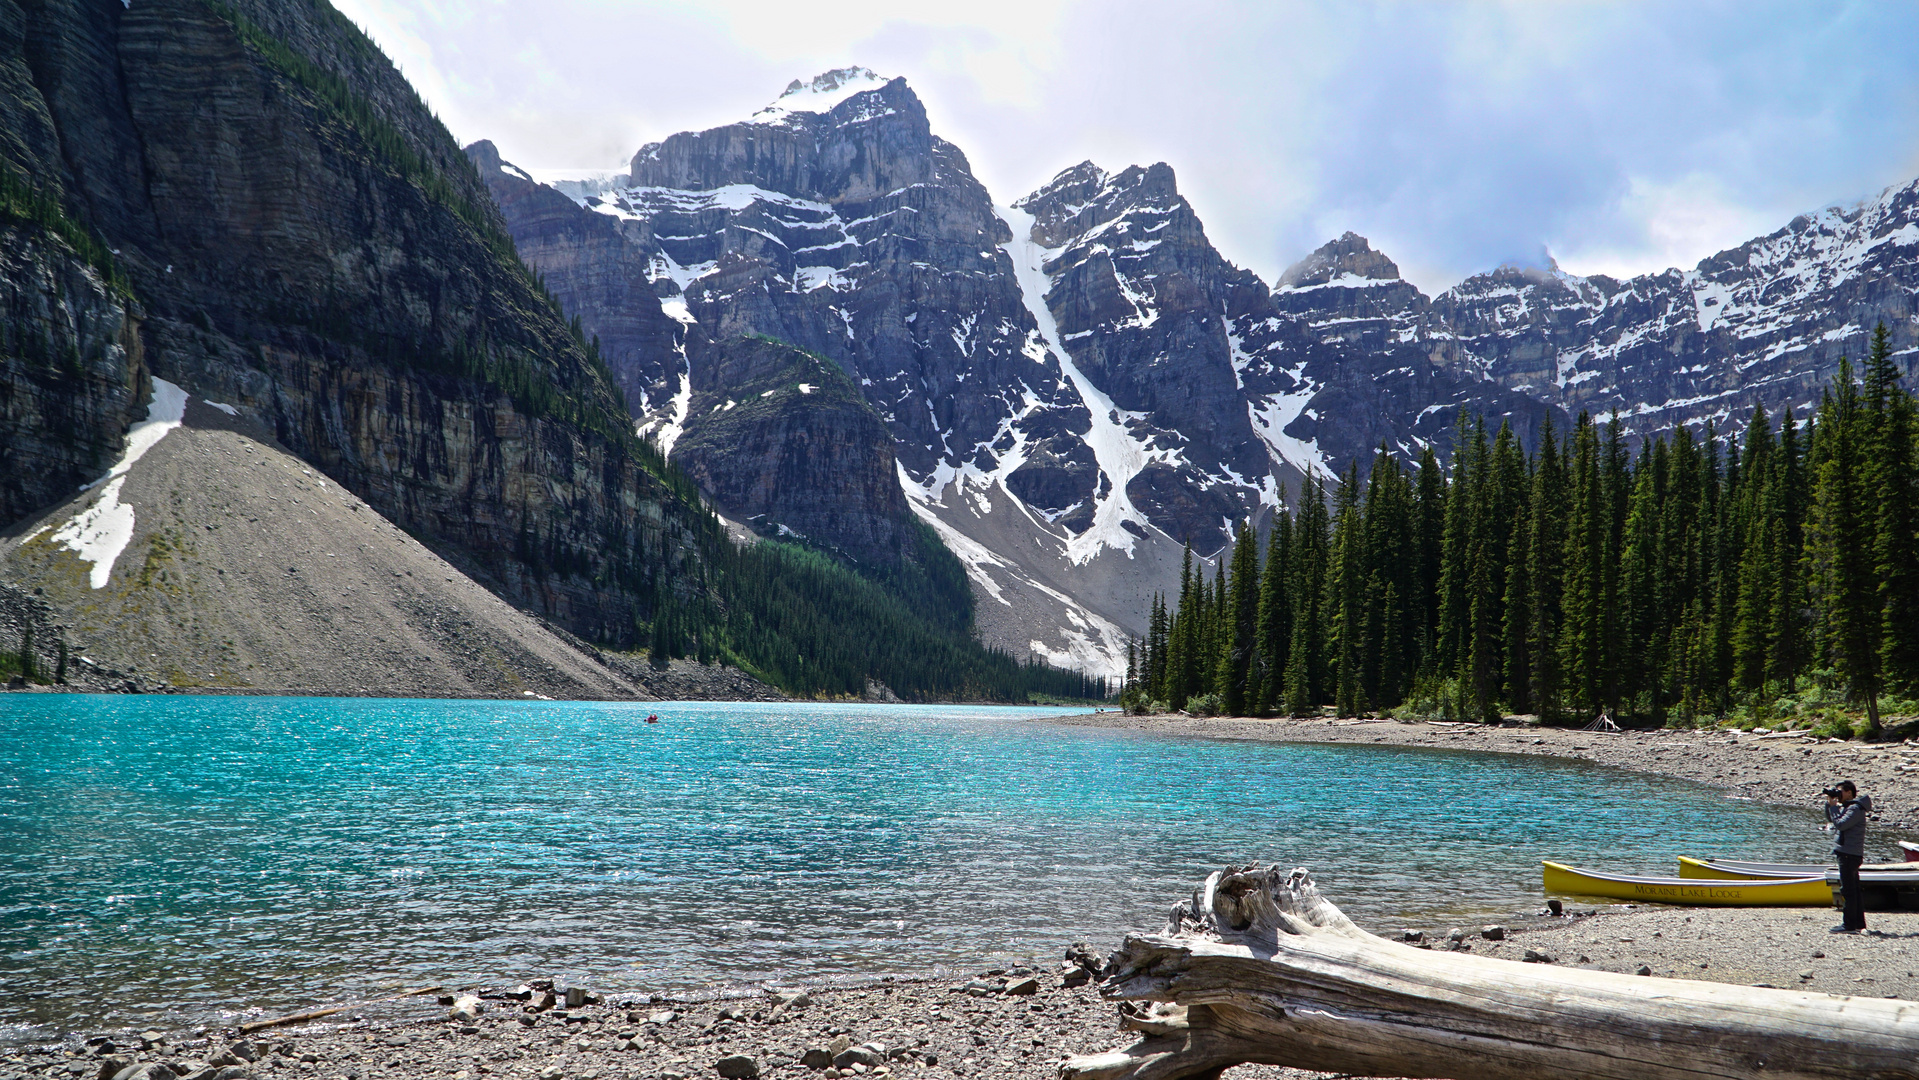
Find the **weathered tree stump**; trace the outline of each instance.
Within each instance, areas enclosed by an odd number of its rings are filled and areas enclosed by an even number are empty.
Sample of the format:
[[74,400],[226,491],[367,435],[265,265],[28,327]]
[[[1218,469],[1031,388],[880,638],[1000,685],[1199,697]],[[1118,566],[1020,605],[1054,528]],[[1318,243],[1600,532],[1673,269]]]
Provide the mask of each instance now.
[[1815,1080],[1919,1080],[1919,1003],[1623,975],[1419,949],[1369,935],[1320,895],[1307,871],[1247,866],[1211,874],[1189,902],[1179,903],[1161,935],[1127,935],[1101,994],[1121,1002],[1121,1027],[1144,1036],[1125,1050],[1071,1059],[1060,1069],[1063,1080],[1210,1080],[1236,1064],[1260,1063],[1368,1076],[1505,1080]]

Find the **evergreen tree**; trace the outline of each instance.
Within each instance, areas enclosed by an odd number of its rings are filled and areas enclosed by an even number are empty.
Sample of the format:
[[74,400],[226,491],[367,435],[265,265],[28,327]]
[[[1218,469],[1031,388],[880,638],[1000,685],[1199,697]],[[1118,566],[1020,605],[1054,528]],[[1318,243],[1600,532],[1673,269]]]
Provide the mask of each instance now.
[[1413,519],[1414,540],[1411,595],[1417,598],[1410,608],[1415,620],[1415,633],[1418,643],[1418,658],[1413,670],[1423,670],[1433,661],[1438,639],[1441,570],[1446,516],[1446,480],[1433,449],[1428,445],[1422,449],[1414,498]]
[[1285,673],[1285,709],[1290,715],[1301,716],[1316,710],[1325,697],[1327,654],[1323,620],[1323,597],[1330,527],[1323,489],[1317,477],[1309,477],[1303,490],[1300,509],[1294,521],[1291,602],[1294,617]]
[[1453,464],[1439,545],[1435,628],[1436,642],[1434,657],[1438,669],[1448,675],[1455,675],[1468,659],[1470,644],[1471,591],[1470,584],[1475,500],[1470,496],[1477,481],[1475,446],[1484,447],[1483,429],[1462,412],[1455,426]]
[[1587,719],[1605,710],[1608,619],[1603,608],[1610,602],[1606,584],[1607,532],[1610,513],[1601,478],[1601,449],[1596,428],[1583,412],[1575,424],[1570,455],[1563,602],[1565,630],[1559,641],[1560,668],[1565,674],[1568,706]]
[[1357,715],[1360,710],[1360,679],[1364,636],[1364,591],[1363,528],[1359,506],[1357,467],[1355,463],[1342,478],[1334,500],[1336,508],[1326,580],[1325,609],[1330,628],[1333,669],[1335,712],[1343,717]]
[[1191,692],[1195,659],[1192,655],[1192,636],[1197,617],[1193,557],[1190,542],[1185,545],[1182,567],[1180,595],[1177,608],[1170,621],[1165,695],[1163,699],[1171,710],[1182,711]]
[[1805,614],[1809,609],[1804,561],[1807,482],[1798,439],[1798,425],[1789,407],[1781,423],[1778,454],[1774,465],[1776,492],[1770,526],[1773,530],[1778,571],[1772,608],[1773,626],[1768,636],[1768,680],[1786,693],[1794,692],[1798,677],[1809,661],[1808,622]]
[[1361,690],[1374,709],[1390,706],[1404,699],[1418,670],[1424,602],[1418,565],[1406,557],[1417,545],[1415,493],[1397,460],[1383,444],[1373,462],[1364,507],[1365,537],[1362,556],[1366,570],[1366,654],[1362,662]]
[[1254,657],[1257,632],[1260,589],[1257,540],[1249,523],[1243,523],[1238,530],[1233,549],[1226,618],[1221,635],[1223,652],[1221,662],[1222,684],[1219,688],[1223,708],[1229,715],[1245,715],[1255,711],[1258,690],[1254,680]]
[[1763,408],[1756,406],[1746,428],[1741,473],[1745,480],[1740,500],[1741,530],[1743,534],[1732,635],[1733,673],[1737,687],[1746,694],[1760,691],[1766,683],[1770,633],[1775,621],[1771,606],[1777,595],[1778,576],[1783,570],[1777,532],[1771,524],[1776,512],[1777,477],[1773,462],[1775,447],[1768,418]]
[[1819,649],[1846,686],[1849,698],[1866,706],[1870,733],[1878,733],[1878,713],[1881,613],[1874,565],[1870,507],[1865,503],[1870,491],[1866,454],[1873,431],[1849,362],[1843,357],[1834,387],[1823,398],[1813,439],[1814,492],[1807,541],[1812,596],[1819,625]]
[[1909,693],[1919,690],[1919,459],[1915,459],[1915,439],[1919,437],[1913,399],[1899,387],[1899,373],[1892,361],[1888,329],[1882,321],[1875,329],[1865,375],[1865,397],[1872,416],[1871,443],[1867,452],[1871,506],[1876,511],[1872,552],[1877,579],[1880,614],[1880,666],[1886,688]]
[[1529,604],[1527,658],[1530,665],[1528,695],[1531,705],[1545,718],[1554,719],[1559,713],[1561,687],[1558,645],[1563,619],[1561,607],[1562,567],[1566,549],[1565,526],[1567,499],[1567,475],[1549,418],[1542,433],[1526,525],[1527,599]]
[[1292,613],[1290,601],[1292,517],[1283,510],[1277,513],[1267,541],[1267,552],[1261,577],[1258,632],[1256,646],[1259,659],[1257,682],[1259,690],[1254,711],[1263,716],[1277,711],[1284,706],[1284,677],[1292,634]]

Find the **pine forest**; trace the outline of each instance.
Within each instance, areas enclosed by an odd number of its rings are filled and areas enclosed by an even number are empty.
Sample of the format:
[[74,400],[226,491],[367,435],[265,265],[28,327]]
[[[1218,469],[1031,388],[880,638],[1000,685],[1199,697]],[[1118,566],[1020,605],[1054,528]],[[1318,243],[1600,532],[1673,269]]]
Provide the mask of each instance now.
[[1264,544],[1243,524],[1211,577],[1189,557],[1178,597],[1154,599],[1147,636],[1132,649],[1123,700],[1130,709],[1244,715],[1368,714],[1489,721],[1518,713],[1553,723],[1687,726],[1720,721],[1821,725],[1835,734],[1877,736],[1886,710],[1919,712],[1908,699],[1919,697],[1919,463],[1915,463],[1916,401],[1900,384],[1885,326],[1878,327],[1862,373],[1845,361],[1808,420],[1755,410],[1739,432],[1674,430],[1630,449],[1617,416],[1603,423],[1581,414],[1570,433],[1547,430],[1529,455],[1506,426],[1489,435],[1482,420],[1459,418],[1450,470],[1427,448],[1413,471],[1382,449],[1363,476],[1357,464],[1334,484],[1309,478],[1290,513],[1278,513]]

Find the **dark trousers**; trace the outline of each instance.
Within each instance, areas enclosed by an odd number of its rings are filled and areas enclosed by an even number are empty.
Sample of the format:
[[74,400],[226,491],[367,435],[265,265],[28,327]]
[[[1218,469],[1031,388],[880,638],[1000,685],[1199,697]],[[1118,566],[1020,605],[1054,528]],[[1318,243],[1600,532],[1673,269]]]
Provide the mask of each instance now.
[[1848,929],[1861,930],[1866,929],[1860,871],[1864,856],[1859,855],[1837,854],[1843,902],[1843,926]]

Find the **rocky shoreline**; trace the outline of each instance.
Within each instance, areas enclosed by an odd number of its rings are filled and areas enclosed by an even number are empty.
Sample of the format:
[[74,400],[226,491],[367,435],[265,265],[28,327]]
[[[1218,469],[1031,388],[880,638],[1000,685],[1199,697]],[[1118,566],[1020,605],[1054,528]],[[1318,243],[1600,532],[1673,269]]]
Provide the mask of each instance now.
[[[1064,960],[1036,961],[961,977],[880,980],[860,985],[746,989],[705,999],[595,994],[538,982],[515,988],[470,988],[349,1008],[301,1023],[256,1028],[258,1014],[236,1029],[87,1034],[0,1050],[0,1076],[122,1080],[255,1080],[267,1077],[366,1080],[389,1077],[510,1078],[517,1080],[691,1080],[695,1077],[1052,1078],[1063,1057],[1127,1045],[1096,979],[1104,950],[1129,928],[1115,927],[1113,941],[1067,947]],[[1718,909],[1618,906],[1517,913],[1495,925],[1370,927],[1411,947],[1466,951],[1501,959],[1666,977],[1914,1000],[1919,988],[1910,943],[1919,937],[1919,913],[1871,914],[1866,936],[1831,935],[1835,913],[1820,909]],[[1885,807],[1883,826],[1906,827],[1915,817],[1915,771],[1898,768],[1919,750],[1906,744],[1870,746],[1706,732],[1593,732],[1334,721],[1275,721],[1148,717],[1103,713],[1036,722],[1106,726],[1205,737],[1400,745],[1575,757],[1611,766],[1700,780],[1740,797],[1804,805],[1806,787],[1843,774],[1853,777]],[[1234,1080],[1308,1080],[1324,1074],[1245,1065],[1227,1073]]]
[[[1066,949],[1067,961],[985,970],[969,978],[913,980],[889,978],[858,986],[768,988],[703,1000],[605,995],[542,983],[354,1006],[303,1023],[267,1026],[256,1020],[232,1029],[102,1034],[14,1048],[0,1056],[0,1075],[85,1080],[255,1080],[273,1077],[360,1080],[396,1077],[538,1080],[693,1080],[701,1078],[1052,1079],[1064,1057],[1124,1046],[1134,1038],[1118,1029],[1112,1005],[1099,997],[1098,960],[1084,945]],[[1833,913],[1813,910],[1630,908],[1602,914],[1589,910],[1522,918],[1508,924],[1401,931],[1412,947],[1470,951],[1497,958],[1675,978],[1797,988],[1844,995],[1912,998],[1919,985],[1907,943],[1919,935],[1919,913],[1874,917],[1878,934],[1836,938],[1825,931]],[[1242,1066],[1227,1073],[1234,1080],[1326,1080],[1326,1074],[1268,1066]]]

